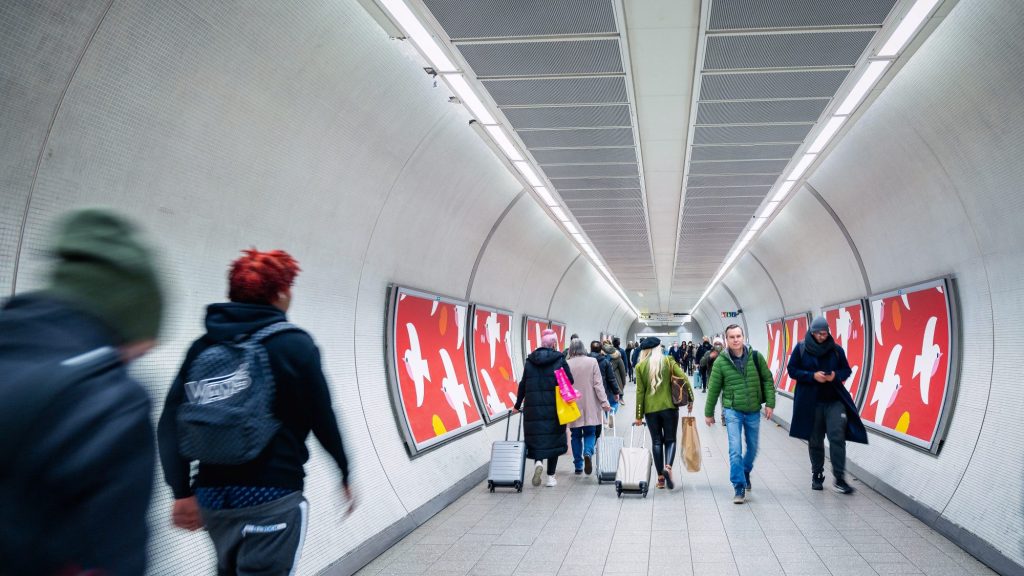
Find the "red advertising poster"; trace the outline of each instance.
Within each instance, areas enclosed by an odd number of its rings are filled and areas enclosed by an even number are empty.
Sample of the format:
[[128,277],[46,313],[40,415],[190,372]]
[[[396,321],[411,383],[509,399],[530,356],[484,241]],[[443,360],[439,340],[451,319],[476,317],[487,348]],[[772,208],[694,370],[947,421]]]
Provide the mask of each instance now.
[[482,425],[481,417],[471,390],[466,351],[466,303],[404,288],[396,287],[390,329],[391,367],[400,402],[399,411],[404,417],[411,449],[417,451]]
[[792,396],[796,385],[796,381],[790,377],[785,367],[796,344],[802,340],[806,334],[809,323],[807,313],[788,317],[783,320],[783,324],[785,343],[785,355],[783,359],[783,367],[778,390],[785,395]]
[[768,354],[766,359],[774,378],[776,387],[778,387],[781,371],[784,367],[783,359],[785,355],[785,346],[782,320],[777,320],[766,323],[768,338]]
[[825,309],[824,316],[829,325],[834,341],[843,348],[851,368],[851,376],[843,383],[856,403],[867,364],[867,356],[864,309],[861,300],[849,303]]
[[503,415],[514,406],[518,387],[513,373],[512,356],[511,313],[476,305],[473,312],[473,346],[472,350],[478,397],[485,410],[484,414],[489,422]]
[[558,344],[557,349],[560,351],[564,351],[568,345],[566,338],[566,325],[563,323],[555,321],[551,321],[550,328],[556,332],[558,339]]
[[860,413],[866,424],[931,450],[937,446],[939,427],[947,401],[952,354],[950,307],[945,280],[941,280],[870,298],[874,337],[872,368]]
[[527,316],[524,319],[523,341],[524,343],[524,352],[523,357],[524,359],[532,352],[540,346],[542,332],[548,327],[548,320]]

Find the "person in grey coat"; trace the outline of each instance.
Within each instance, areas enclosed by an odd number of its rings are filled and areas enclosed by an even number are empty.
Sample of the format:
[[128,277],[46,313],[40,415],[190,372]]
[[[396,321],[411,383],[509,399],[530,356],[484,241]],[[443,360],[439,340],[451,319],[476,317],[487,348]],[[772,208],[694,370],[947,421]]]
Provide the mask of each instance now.
[[574,387],[580,395],[576,402],[581,412],[581,417],[570,424],[572,450],[576,475],[584,472],[588,475],[592,473],[592,459],[598,429],[602,422],[602,411],[606,413],[611,411],[611,405],[606,394],[598,361],[588,355],[580,339],[573,339],[570,344],[567,362],[574,377]]

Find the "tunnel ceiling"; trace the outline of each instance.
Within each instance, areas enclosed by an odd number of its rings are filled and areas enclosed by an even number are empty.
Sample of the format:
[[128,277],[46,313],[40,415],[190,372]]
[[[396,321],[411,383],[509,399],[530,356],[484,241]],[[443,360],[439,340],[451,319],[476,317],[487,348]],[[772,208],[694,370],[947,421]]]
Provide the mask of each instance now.
[[[415,0],[434,20],[428,24],[456,50],[467,75],[475,78],[536,163],[633,302],[644,312],[690,312],[767,196],[827,110],[852,69],[863,60],[877,32],[888,19],[898,0],[707,0],[699,13],[700,0],[625,0],[625,9],[618,14],[615,0]],[[633,47],[631,15],[673,35],[692,34],[696,56]],[[657,133],[654,125],[673,112],[682,119],[673,138],[640,142],[641,135]],[[662,75],[685,77],[684,89],[667,92],[658,99],[636,98],[663,81]],[[681,22],[658,23],[659,15]]]

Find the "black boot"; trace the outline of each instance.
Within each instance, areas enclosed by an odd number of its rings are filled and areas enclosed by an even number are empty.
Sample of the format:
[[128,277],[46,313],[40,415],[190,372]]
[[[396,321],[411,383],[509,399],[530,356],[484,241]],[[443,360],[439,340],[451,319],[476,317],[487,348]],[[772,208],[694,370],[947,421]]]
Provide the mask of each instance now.
[[675,458],[676,444],[675,442],[665,443],[665,459],[664,468],[665,472],[664,475],[667,488],[670,490],[674,489],[674,482],[673,482],[671,469]]
[[812,473],[812,490],[820,491],[823,490],[824,474],[822,473]]

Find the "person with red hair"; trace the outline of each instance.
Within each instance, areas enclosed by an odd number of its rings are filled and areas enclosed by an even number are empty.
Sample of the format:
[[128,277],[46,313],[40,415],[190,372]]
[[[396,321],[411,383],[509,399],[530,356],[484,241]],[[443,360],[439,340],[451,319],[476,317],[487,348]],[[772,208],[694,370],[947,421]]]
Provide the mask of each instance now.
[[[176,497],[171,517],[175,526],[192,531],[206,527],[216,549],[218,574],[252,573],[289,575],[299,558],[307,520],[307,503],[303,496],[304,466],[309,456],[304,442],[311,431],[340,468],[342,489],[351,511],[355,503],[349,486],[349,468],[316,344],[306,332],[287,322],[286,314],[292,302],[292,286],[300,270],[297,260],[283,250],[262,252],[252,248],[232,263],[229,273],[229,302],[209,305],[206,317],[206,334],[193,343],[168,394],[158,428],[159,448],[165,479]],[[201,379],[192,372],[194,365],[204,366],[200,355],[218,345],[243,342],[254,336],[264,349],[272,378],[271,419],[281,424],[255,458],[237,465],[199,461],[198,476],[190,483],[191,458],[183,453],[183,408],[218,402],[256,386],[259,380],[245,371],[247,364],[224,369],[232,373]]]

